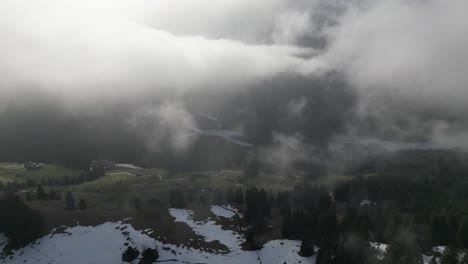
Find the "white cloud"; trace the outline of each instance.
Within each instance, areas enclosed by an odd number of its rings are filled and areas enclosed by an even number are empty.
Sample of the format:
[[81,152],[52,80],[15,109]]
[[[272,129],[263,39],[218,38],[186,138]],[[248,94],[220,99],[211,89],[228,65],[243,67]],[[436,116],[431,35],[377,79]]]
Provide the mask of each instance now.
[[[260,5],[227,0],[222,4],[215,1],[204,1],[200,3],[193,1],[76,1],[72,0],[64,1],[51,0],[43,1],[16,0],[0,2],[0,54],[2,58],[0,62],[0,92],[4,101],[13,94],[13,90],[34,87],[69,103],[98,102],[102,103],[126,100],[141,100],[150,97],[162,97],[165,92],[175,93],[202,87],[230,88],[243,86],[246,82],[292,69],[302,62],[296,55],[304,53],[307,49],[284,45],[247,44],[241,39],[228,39],[229,35],[237,36],[230,27],[256,30],[255,20],[251,27],[238,27],[234,21],[243,21],[242,14],[249,11],[253,20],[253,13],[259,11]],[[276,7],[281,1],[277,1],[267,6]],[[214,34],[215,30],[226,34]],[[219,27],[213,31],[210,26]]]
[[444,104],[447,108],[458,107],[466,105],[468,76],[465,71],[468,67],[468,53],[465,49],[468,45],[468,22],[465,12],[468,8],[468,2],[461,0],[446,1],[440,0],[418,1],[389,0],[385,1],[361,1],[365,4],[351,8],[341,17],[337,26],[328,30],[330,44],[322,58],[331,68],[344,70],[355,86],[366,90],[370,89],[386,89],[395,91],[404,96],[414,97],[419,102],[435,104]]

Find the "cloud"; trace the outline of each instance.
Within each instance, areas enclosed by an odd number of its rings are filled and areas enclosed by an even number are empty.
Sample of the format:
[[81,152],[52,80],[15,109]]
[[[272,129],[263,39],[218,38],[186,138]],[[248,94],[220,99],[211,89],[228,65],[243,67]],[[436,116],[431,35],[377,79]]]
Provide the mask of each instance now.
[[468,21],[463,11],[468,7],[468,2],[459,0],[451,1],[432,0],[428,1],[414,1],[391,0],[366,3],[365,7],[350,9],[340,20],[339,24],[327,32],[332,42],[324,57],[334,68],[344,69],[355,86],[365,89],[390,89],[421,102],[436,104],[444,104],[447,108],[465,106],[465,100],[468,96],[466,85],[468,78],[465,72],[468,66],[468,54],[465,48],[468,44]]
[[[68,105],[90,105],[108,102],[142,100],[149,97],[160,98],[166,93],[177,94],[187,90],[210,86],[222,88],[243,87],[247,82],[294,68],[304,60],[296,56],[311,51],[307,49],[288,45],[268,45],[259,43],[249,44],[241,39],[229,38],[231,30],[229,26],[238,28],[232,19],[241,20],[240,13],[258,11],[259,5],[250,5],[245,2],[225,1],[224,5],[212,3],[200,4],[195,9],[195,1],[188,1],[185,6],[179,1],[136,2],[132,1],[63,1],[49,0],[40,3],[26,0],[0,2],[0,53],[2,57],[0,64],[0,92],[4,102],[12,98],[13,91],[31,87],[66,101]],[[215,32],[225,32],[226,35],[212,33],[211,24],[220,26]],[[195,13],[202,19],[197,23],[191,23]],[[154,20],[148,21],[149,13],[154,14]],[[235,6],[239,11],[230,11],[229,6]],[[217,25],[221,18],[230,21]],[[143,12],[144,7],[153,12]],[[190,11],[192,16],[184,16]],[[224,18],[223,12],[230,16]]]
[[261,148],[259,152],[259,156],[262,162],[272,167],[277,171],[283,173],[288,173],[296,166],[301,163],[319,162],[318,154],[319,155],[318,150],[310,145],[305,143],[303,138],[300,134],[290,135],[275,132],[273,135],[273,142],[271,145]]
[[[367,127],[370,119],[377,120],[374,131],[392,131],[405,137],[432,131],[448,131],[435,129],[439,121],[448,123],[459,131],[467,131],[466,122],[461,122],[468,112],[466,105],[468,76],[465,72],[468,67],[468,21],[464,13],[468,6],[465,0],[444,1],[440,0],[415,1],[393,0],[333,0],[329,1],[307,0],[141,0],[137,1],[123,0],[64,0],[6,0],[0,2],[0,111],[11,105],[29,103],[36,97],[49,97],[67,113],[72,115],[101,112],[107,108],[127,108],[137,116],[148,116],[164,129],[180,129],[180,136],[193,127],[190,114],[182,104],[172,104],[184,101],[184,95],[207,89],[229,91],[255,87],[258,83],[284,74],[326,77],[328,72],[337,72],[354,87],[359,99],[357,118],[349,121],[365,119],[367,123],[355,125]],[[292,102],[288,107],[290,112],[301,113],[316,101],[312,92],[305,97]],[[168,122],[161,121],[167,112],[182,118],[184,126],[175,128]],[[304,113],[325,117],[310,119],[328,121],[329,108],[318,111]],[[185,135],[176,141],[186,145]],[[316,85],[305,84],[309,89],[317,89]],[[344,113],[345,119],[352,115]],[[327,102],[326,106],[337,105]]]
[[[322,71],[338,71],[344,73],[348,82],[356,88],[360,103],[360,116],[374,116],[381,126],[381,130],[399,130],[404,134],[415,134],[413,128],[428,127],[424,130],[427,134],[439,118],[447,122],[463,122],[467,113],[466,102],[468,98],[467,82],[468,54],[466,50],[468,43],[468,21],[464,12],[468,7],[468,2],[462,0],[446,1],[439,0],[419,1],[390,0],[382,1],[372,1],[362,0],[343,6],[345,10],[336,19],[336,23],[323,29],[322,34],[326,36],[327,45],[322,51],[322,55],[311,58],[303,69],[307,73]],[[458,129],[466,130],[467,126],[458,126]]]
[[143,109],[135,112],[129,121],[132,128],[137,131],[140,131],[147,140],[147,145],[150,150],[157,152],[161,152],[169,148],[178,152],[180,152],[188,148],[194,140],[194,133],[197,127],[192,117],[184,108],[180,103],[169,102],[165,102],[158,107]]
[[[248,86],[250,82],[273,76],[281,72],[292,71],[305,61],[304,55],[313,53],[313,49],[292,45],[286,42],[277,44],[271,41],[270,33],[276,26],[273,22],[277,12],[287,5],[287,1],[273,0],[253,2],[244,0],[202,1],[161,0],[157,1],[100,0],[94,1],[60,0],[47,0],[39,2],[30,0],[0,1],[0,111],[26,104],[36,105],[36,98],[46,98],[48,103],[57,105],[63,115],[104,116],[120,108],[126,116],[108,117],[115,119],[126,119],[133,129],[148,129],[141,132],[147,139],[148,145],[153,151],[156,145],[165,140],[178,151],[190,145],[191,139],[189,131],[197,126],[182,104],[172,102],[182,102],[186,93],[205,89],[226,90],[237,90]],[[141,119],[149,123],[143,126]],[[45,106],[40,103],[36,108]]]

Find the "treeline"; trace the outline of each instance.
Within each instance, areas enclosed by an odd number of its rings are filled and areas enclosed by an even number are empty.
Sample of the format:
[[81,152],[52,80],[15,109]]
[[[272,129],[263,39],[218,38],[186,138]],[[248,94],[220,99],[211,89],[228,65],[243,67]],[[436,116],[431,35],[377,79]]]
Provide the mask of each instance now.
[[[352,180],[338,185],[335,191],[335,197],[337,201],[345,203],[350,207],[348,211],[349,218],[358,217],[360,223],[366,223],[360,229],[367,230],[360,233],[367,233],[371,239],[388,240],[388,234],[394,233],[396,228],[403,227],[416,233],[419,241],[423,245],[444,245],[451,244],[464,248],[468,247],[468,183],[468,158],[466,154],[450,151],[407,151],[378,159],[373,159],[373,163],[362,164],[361,171],[364,175],[374,173],[366,176],[357,176]],[[369,199],[375,204],[372,208],[358,210],[354,209],[362,199]]]
[[45,191],[42,185],[38,185],[35,192],[35,196],[32,192],[26,192],[25,197],[26,201],[39,200],[43,200],[41,201],[48,200],[60,200],[62,199],[60,194],[56,191],[54,190],[53,189],[48,192]]
[[[359,255],[361,260],[365,258],[368,263],[422,263],[422,254],[435,255],[431,263],[467,263],[467,258],[453,258],[461,253],[460,249],[468,247],[468,196],[466,191],[468,187],[468,159],[466,154],[453,151],[405,151],[373,158],[358,166],[354,179],[338,184],[334,192],[335,203],[341,207],[337,212],[340,217],[339,225],[340,237],[336,242],[335,252],[339,257],[341,252],[346,253],[346,257]],[[369,255],[376,255],[369,253],[369,247],[364,244],[370,241],[381,242],[390,245],[384,259],[380,261],[375,259],[369,260]],[[451,245],[445,253],[439,254],[433,252],[432,247],[437,245]],[[352,250],[345,250],[350,236],[353,240],[353,245],[365,245],[361,247],[352,246]],[[359,263],[357,262],[337,262],[341,263]],[[337,257],[333,263],[341,258]]]
[[[377,201],[364,199],[359,201],[353,198],[349,201],[326,191],[326,189],[313,186],[297,186],[294,190],[274,192],[256,188],[251,188],[244,191],[233,189],[229,189],[224,192],[216,191],[212,195],[217,198],[217,202],[243,206],[245,215],[245,237],[250,249],[257,249],[256,238],[267,232],[273,210],[277,210],[282,216],[281,234],[283,238],[301,240],[299,254],[303,256],[316,256],[317,264],[337,264],[372,263],[389,264],[399,263],[412,264],[423,264],[422,254],[433,255],[433,260],[437,259],[439,264],[467,264],[468,257],[457,258],[455,263],[450,256],[464,254],[457,248],[466,248],[465,241],[468,237],[468,223],[463,220],[459,224],[453,216],[443,216],[445,225],[448,229],[439,229],[440,234],[448,235],[452,234],[452,240],[441,242],[437,236],[436,228],[430,219],[419,219],[420,215],[414,213],[407,213],[408,209],[396,200]],[[441,254],[434,253],[431,248],[436,245],[450,245],[449,250]],[[372,246],[369,242],[383,243],[389,245],[385,252]],[[350,187],[355,180],[343,185]],[[176,196],[183,192],[173,192]]]
[[49,177],[38,180],[28,178],[23,182],[16,181],[4,183],[0,182],[0,191],[15,192],[22,189],[26,188],[42,186],[50,186],[73,185],[78,185],[84,182],[88,181],[92,181],[100,177],[105,175],[105,170],[89,170],[91,171],[81,172],[75,176],[64,176],[60,178],[53,178]]
[[[45,191],[41,184],[36,189],[35,193],[30,192],[26,192],[25,199],[27,202],[35,200],[43,201],[52,200],[62,200],[62,195],[53,189],[48,192]],[[78,205],[76,204],[75,199],[72,193],[68,191],[65,196],[65,200],[64,201],[66,210],[77,210],[75,209],[83,210],[87,210],[87,204],[86,199],[82,198],[78,201]]]

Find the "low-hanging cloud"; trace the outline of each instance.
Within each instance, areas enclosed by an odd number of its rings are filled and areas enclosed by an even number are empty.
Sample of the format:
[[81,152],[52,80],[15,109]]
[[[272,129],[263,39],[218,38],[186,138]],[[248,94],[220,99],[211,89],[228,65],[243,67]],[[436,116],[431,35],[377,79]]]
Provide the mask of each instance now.
[[[161,97],[166,93],[179,93],[186,90],[209,86],[228,88],[243,86],[250,80],[272,75],[296,66],[302,61],[297,55],[310,52],[308,49],[285,45],[248,44],[236,39],[220,38],[210,39],[203,31],[191,30],[183,32],[166,25],[167,15],[163,16],[161,26],[144,23],[144,18],[149,16],[143,12],[137,17],[139,8],[155,5],[153,11],[170,10],[182,12],[171,18],[172,24],[189,29],[190,25],[184,21],[181,2],[156,1],[160,4],[154,4],[144,1],[131,5],[129,1],[85,1],[59,1],[51,0],[39,3],[34,1],[22,0],[2,2],[0,8],[0,33],[2,40],[0,47],[2,58],[0,65],[1,95],[4,102],[14,95],[13,90],[32,88],[55,96],[60,100],[66,100],[68,105],[85,104],[89,101],[104,103],[108,102],[140,100],[150,97]],[[156,19],[163,15],[156,12]],[[211,19],[205,19],[206,23],[212,23]],[[122,9],[133,6],[126,12]],[[164,29],[174,29],[173,33]]]
[[[16,104],[34,101],[34,98],[23,99],[30,93],[50,98],[67,113],[94,113],[106,108],[126,107],[134,118],[139,115],[155,117],[150,121],[159,126],[167,126],[171,122],[161,122],[164,113],[174,113],[176,117],[184,116],[180,135],[196,126],[184,105],[181,98],[188,92],[210,89],[231,91],[253,86],[252,83],[287,73],[324,76],[330,72],[338,72],[355,91],[359,100],[355,120],[373,118],[381,130],[389,130],[404,137],[414,134],[433,133],[433,138],[441,141],[445,132],[460,134],[468,128],[465,121],[468,75],[464,73],[468,67],[468,21],[464,13],[468,6],[465,0],[444,1],[440,0],[416,1],[392,0],[373,1],[367,0],[335,0],[329,1],[307,0],[170,0],[148,1],[72,0],[60,1],[4,0],[0,4],[0,110]],[[297,112],[314,100],[313,93],[308,93],[308,97],[292,102],[290,109]],[[175,141],[184,143],[191,142],[183,136]],[[326,116],[329,111],[325,110],[313,114]],[[440,123],[449,128],[440,129]],[[402,109],[399,105],[411,105]]]
[[336,19],[336,24],[324,29],[328,44],[321,55],[310,60],[307,67],[314,71],[318,64],[321,69],[337,70],[345,74],[349,83],[356,88],[360,103],[357,114],[361,116],[371,116],[381,126],[381,130],[388,130],[389,134],[400,136],[420,130],[419,135],[436,130],[439,139],[441,129],[436,129],[438,121],[457,122],[456,128],[467,130],[465,119],[468,94],[467,84],[468,54],[465,49],[468,45],[468,21],[464,12],[468,7],[468,2],[460,0],[448,1],[437,0],[419,1],[390,0],[386,1],[370,1],[362,0],[346,6],[346,11]]
[[132,128],[145,134],[143,135],[147,140],[147,144],[152,151],[158,152],[163,151],[169,148],[179,152],[185,150],[192,143],[195,131],[197,127],[192,117],[184,108],[180,103],[166,102],[155,108],[142,109],[134,113],[129,122]]

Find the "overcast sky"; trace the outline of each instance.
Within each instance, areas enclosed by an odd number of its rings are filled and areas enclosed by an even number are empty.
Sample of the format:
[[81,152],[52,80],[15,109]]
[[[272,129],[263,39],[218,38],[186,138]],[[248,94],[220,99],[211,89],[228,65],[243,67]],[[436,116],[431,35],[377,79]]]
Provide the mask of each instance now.
[[[422,109],[430,108],[459,118],[459,122],[464,123],[463,117],[467,112],[468,84],[468,20],[465,13],[468,8],[468,2],[464,0],[383,0],[379,1],[363,0],[158,0],[41,0],[1,0],[0,8],[0,102],[3,107],[20,102],[24,94],[33,93],[51,97],[70,111],[89,109],[97,104],[114,104],[125,101],[141,103],[207,87],[218,89],[241,89],[251,82],[287,72],[309,75],[319,75],[332,71],[342,72],[360,97],[361,111],[377,110],[375,95],[388,92]],[[441,119],[434,127],[434,135],[453,134],[463,138],[464,130],[463,125]]]

